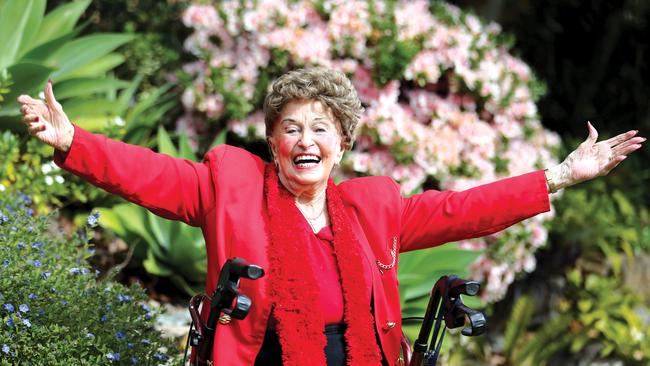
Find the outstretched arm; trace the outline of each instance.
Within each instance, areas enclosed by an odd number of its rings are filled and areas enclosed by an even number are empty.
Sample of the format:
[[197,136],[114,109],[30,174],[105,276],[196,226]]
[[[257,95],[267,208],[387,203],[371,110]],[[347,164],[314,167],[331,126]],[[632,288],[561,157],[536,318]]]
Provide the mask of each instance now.
[[181,220],[193,226],[201,226],[206,213],[214,206],[214,190],[208,165],[170,157],[164,154],[156,153],[149,149],[112,140],[100,135],[90,133],[72,124],[55,98],[49,81],[45,89],[45,102],[23,95],[17,99],[22,105],[23,120],[27,126],[30,133],[45,143],[56,148],[54,156],[56,164],[81,177],[90,183],[142,206],[161,216],[170,219]]
[[545,171],[548,185],[549,191],[553,193],[560,189],[597,177],[606,175],[624,160],[626,159],[628,155],[640,148],[642,143],[646,141],[645,138],[636,136],[638,131],[629,131],[606,140],[597,142],[598,134],[595,128],[588,121],[589,136],[578,148],[568,155],[566,159],[560,164]]

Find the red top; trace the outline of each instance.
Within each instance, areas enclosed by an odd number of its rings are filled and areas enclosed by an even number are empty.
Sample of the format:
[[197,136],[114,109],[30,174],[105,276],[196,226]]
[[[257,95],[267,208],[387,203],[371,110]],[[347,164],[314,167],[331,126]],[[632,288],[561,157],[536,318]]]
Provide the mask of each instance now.
[[[338,324],[343,322],[343,318],[344,306],[340,274],[336,261],[332,244],[334,237],[330,226],[326,226],[317,233],[309,236],[308,251],[310,261],[315,275],[320,287],[320,306],[326,325],[333,324]],[[366,268],[364,272],[366,283],[371,283],[370,270]],[[363,261],[365,267],[367,267],[367,261]]]

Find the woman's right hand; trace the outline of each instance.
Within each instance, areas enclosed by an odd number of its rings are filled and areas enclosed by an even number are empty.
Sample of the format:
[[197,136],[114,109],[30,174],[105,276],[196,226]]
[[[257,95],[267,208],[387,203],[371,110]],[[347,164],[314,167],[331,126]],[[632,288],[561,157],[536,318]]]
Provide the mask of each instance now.
[[56,101],[53,93],[51,80],[47,82],[45,89],[45,101],[35,99],[25,95],[21,95],[17,99],[21,106],[21,112],[23,116],[23,121],[27,126],[29,133],[37,137],[38,139],[60,151],[67,152],[71,146],[74,134],[74,127],[63,110],[61,104]]

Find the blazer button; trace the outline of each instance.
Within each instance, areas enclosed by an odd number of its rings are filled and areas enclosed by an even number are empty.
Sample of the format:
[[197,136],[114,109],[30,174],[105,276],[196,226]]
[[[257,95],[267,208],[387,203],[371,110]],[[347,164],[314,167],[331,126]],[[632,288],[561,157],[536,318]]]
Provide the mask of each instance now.
[[225,314],[221,314],[219,318],[219,322],[220,324],[225,325],[229,324],[231,322],[231,318],[229,315]]
[[396,322],[390,321],[386,322],[386,323],[384,327],[384,330],[389,330],[393,329],[396,325]]

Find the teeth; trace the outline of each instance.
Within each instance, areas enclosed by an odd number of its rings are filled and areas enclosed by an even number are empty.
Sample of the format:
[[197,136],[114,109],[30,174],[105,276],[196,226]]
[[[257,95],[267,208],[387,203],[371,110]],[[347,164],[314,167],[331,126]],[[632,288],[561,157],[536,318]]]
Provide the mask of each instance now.
[[318,156],[310,155],[302,155],[295,158],[294,161],[297,164],[312,163],[316,163],[320,162],[320,158]]

